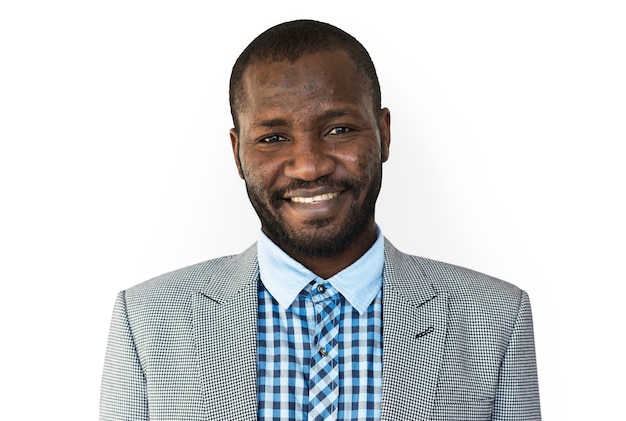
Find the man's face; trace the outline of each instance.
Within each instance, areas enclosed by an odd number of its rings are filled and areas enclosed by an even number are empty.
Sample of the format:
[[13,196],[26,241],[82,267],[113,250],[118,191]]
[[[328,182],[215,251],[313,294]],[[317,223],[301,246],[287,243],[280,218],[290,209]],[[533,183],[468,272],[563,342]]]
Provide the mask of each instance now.
[[259,217],[265,234],[287,252],[313,257],[331,256],[349,246],[367,230],[375,230],[374,209],[382,179],[382,164],[388,157],[390,135],[388,110],[374,111],[368,87],[347,54],[341,50],[307,55],[293,62],[256,63],[247,68],[243,78],[244,96],[239,107],[239,133],[231,129],[231,140],[240,176],[245,180],[249,198]]

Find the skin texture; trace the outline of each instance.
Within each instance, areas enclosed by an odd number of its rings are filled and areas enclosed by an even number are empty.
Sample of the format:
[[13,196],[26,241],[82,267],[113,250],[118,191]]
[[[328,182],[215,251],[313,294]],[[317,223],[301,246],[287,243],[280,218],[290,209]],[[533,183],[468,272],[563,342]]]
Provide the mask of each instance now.
[[374,209],[382,178],[382,163],[388,159],[390,139],[390,112],[385,108],[376,113],[364,81],[357,73],[355,65],[344,51],[327,51],[303,56],[294,62],[251,63],[244,75],[244,99],[238,113],[240,123],[239,132],[232,128],[230,134],[235,159],[240,176],[245,180],[248,195],[262,223],[262,230],[287,253],[322,278],[329,278],[354,262],[372,245],[376,237]]

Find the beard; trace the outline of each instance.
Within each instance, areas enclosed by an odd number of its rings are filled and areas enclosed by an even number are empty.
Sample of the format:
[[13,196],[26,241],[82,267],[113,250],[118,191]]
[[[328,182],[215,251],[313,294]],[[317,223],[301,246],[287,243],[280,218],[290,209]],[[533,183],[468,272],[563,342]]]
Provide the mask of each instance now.
[[[288,186],[269,193],[256,185],[246,182],[248,196],[261,222],[263,231],[272,241],[289,254],[295,254],[310,257],[329,257],[342,251],[355,242],[360,234],[374,221],[375,204],[379,193],[382,181],[382,165],[367,180],[353,179],[335,181],[326,176],[312,182],[295,180]],[[303,188],[310,188],[319,186],[331,186],[341,188],[345,194],[350,194],[353,198],[348,212],[338,222],[327,219],[311,220],[308,225],[311,229],[298,229],[281,218],[280,208],[288,203],[283,199],[285,191]],[[361,196],[363,189],[367,189],[363,203],[359,203],[357,199]]]

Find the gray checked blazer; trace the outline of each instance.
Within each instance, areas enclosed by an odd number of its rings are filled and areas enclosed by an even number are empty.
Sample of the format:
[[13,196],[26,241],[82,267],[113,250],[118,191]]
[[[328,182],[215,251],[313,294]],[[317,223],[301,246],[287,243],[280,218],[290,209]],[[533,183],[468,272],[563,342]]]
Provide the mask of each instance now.
[[[540,420],[540,412],[531,311],[527,294],[513,285],[466,269],[401,253],[386,240],[383,283],[383,373],[382,420]],[[215,259],[157,277],[120,293],[115,305],[105,362],[101,393],[100,420],[257,420],[256,361],[258,264],[255,244],[242,254]]]

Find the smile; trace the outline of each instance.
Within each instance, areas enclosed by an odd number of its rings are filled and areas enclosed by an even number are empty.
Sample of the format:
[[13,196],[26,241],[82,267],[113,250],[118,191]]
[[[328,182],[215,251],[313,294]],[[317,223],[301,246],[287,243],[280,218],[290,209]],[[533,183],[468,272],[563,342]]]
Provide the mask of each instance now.
[[329,192],[331,193],[326,193],[308,197],[303,197],[297,196],[289,198],[292,202],[303,203],[312,203],[329,200],[335,198],[339,196],[339,192]]

